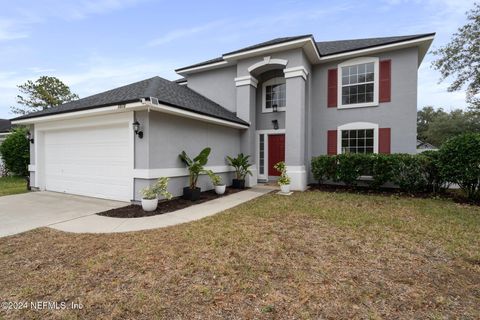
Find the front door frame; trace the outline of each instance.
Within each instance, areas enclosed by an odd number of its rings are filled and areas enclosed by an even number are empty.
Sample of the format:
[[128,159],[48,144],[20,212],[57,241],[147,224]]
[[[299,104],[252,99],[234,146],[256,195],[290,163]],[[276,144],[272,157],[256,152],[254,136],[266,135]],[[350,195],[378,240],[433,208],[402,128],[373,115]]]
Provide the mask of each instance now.
[[[256,144],[255,149],[256,147],[256,162],[258,166],[257,170],[258,180],[268,181],[268,135],[286,134],[285,129],[268,129],[266,130],[256,130]],[[260,172],[260,154],[259,150],[260,146],[260,135],[262,134],[266,135],[264,142],[264,158],[263,165],[264,171],[262,175]]]

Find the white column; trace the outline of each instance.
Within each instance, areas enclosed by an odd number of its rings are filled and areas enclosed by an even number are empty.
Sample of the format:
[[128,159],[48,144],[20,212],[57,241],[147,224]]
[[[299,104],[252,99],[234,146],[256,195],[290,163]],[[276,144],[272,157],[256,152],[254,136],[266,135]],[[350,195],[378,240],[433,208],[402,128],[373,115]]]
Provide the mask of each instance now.
[[307,176],[305,166],[305,104],[306,86],[305,84],[308,72],[303,66],[284,69],[286,81],[286,112],[285,129],[286,133],[285,142],[285,160],[287,168],[287,173],[291,179],[291,189],[303,191],[307,189]]
[[250,123],[250,127],[247,129],[242,131],[241,136],[241,152],[247,155],[250,155],[250,163],[252,163],[250,170],[252,172],[252,176],[246,176],[246,185],[250,187],[255,186],[258,178],[256,160],[255,130],[256,130],[255,116],[256,100],[255,98],[258,81],[252,76],[241,77],[235,78],[236,86],[236,102],[237,116],[243,120]]

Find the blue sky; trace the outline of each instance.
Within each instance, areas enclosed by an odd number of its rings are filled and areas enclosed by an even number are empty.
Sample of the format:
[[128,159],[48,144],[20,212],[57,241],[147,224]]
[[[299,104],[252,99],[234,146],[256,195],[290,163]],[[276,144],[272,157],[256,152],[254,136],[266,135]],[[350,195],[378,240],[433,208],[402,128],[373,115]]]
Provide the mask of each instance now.
[[[173,80],[179,77],[173,70],[177,68],[219,56],[223,53],[277,37],[312,33],[317,41],[438,32],[432,47],[446,44],[457,28],[465,23],[465,12],[473,6],[473,1],[454,0],[325,1],[307,1],[287,0],[265,1],[165,1],[143,0],[53,0],[31,1],[23,0],[9,1],[3,0],[0,16],[0,118],[11,118],[10,106],[15,105],[17,85],[44,75],[57,76],[82,97],[157,75]],[[464,92],[449,93],[446,89],[448,82],[438,84],[439,74],[430,67],[433,57],[428,55],[419,70],[419,93],[418,106],[431,105],[447,108],[465,108]]]

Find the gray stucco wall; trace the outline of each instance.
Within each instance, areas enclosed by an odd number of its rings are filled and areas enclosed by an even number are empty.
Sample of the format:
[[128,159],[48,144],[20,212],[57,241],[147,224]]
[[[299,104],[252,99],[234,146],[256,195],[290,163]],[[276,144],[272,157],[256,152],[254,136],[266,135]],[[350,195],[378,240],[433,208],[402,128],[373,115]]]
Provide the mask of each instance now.
[[[185,168],[178,156],[184,149],[192,157],[196,156],[203,148],[208,147],[212,149],[207,166],[227,166],[225,158],[228,155],[237,155],[240,151],[240,130],[167,114],[156,112],[139,112],[134,116],[148,124],[148,128],[144,127],[145,134],[143,139],[136,138],[135,145],[135,169],[152,169]],[[169,189],[176,196],[181,195],[183,187],[188,186],[188,176],[171,177]],[[136,178],[134,186],[135,200],[141,199],[138,192],[144,187],[155,180]],[[207,175],[199,178],[199,185],[204,191],[213,188]],[[221,173],[224,183],[230,186],[233,173]]]
[[312,78],[312,100],[311,109],[312,136],[311,151],[306,160],[316,155],[327,154],[327,130],[336,130],[338,126],[353,122],[368,122],[377,123],[380,128],[391,128],[391,153],[416,153],[416,123],[417,101],[417,80],[418,52],[416,47],[379,54],[380,60],[391,59],[391,102],[378,104],[380,106],[348,109],[327,108],[327,70],[344,61],[337,61],[327,64],[314,66]]
[[187,78],[188,81],[187,86],[193,90],[207,97],[230,111],[235,112],[236,108],[235,100],[236,92],[235,82],[234,80],[237,75],[236,65],[229,67],[191,74]]

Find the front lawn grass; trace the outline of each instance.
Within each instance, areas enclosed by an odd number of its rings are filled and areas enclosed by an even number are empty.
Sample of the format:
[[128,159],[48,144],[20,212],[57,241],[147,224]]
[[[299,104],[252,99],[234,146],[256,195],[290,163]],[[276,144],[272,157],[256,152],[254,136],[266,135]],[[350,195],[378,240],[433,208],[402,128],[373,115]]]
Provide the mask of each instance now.
[[311,191],[287,196],[270,194],[203,220],[167,228],[141,232],[105,235],[64,233],[47,229],[41,229],[10,237],[0,239],[0,301],[71,301],[83,304],[83,310],[43,311],[21,310],[0,311],[0,318],[74,318],[89,319],[102,318],[149,319],[153,318],[176,319],[184,318],[221,319],[316,319],[320,318],[341,319],[436,319],[451,318],[480,319],[480,208],[442,200]]
[[0,177],[0,196],[11,195],[16,194],[23,193],[27,192],[27,186],[25,178],[16,176],[9,176],[5,177]]

